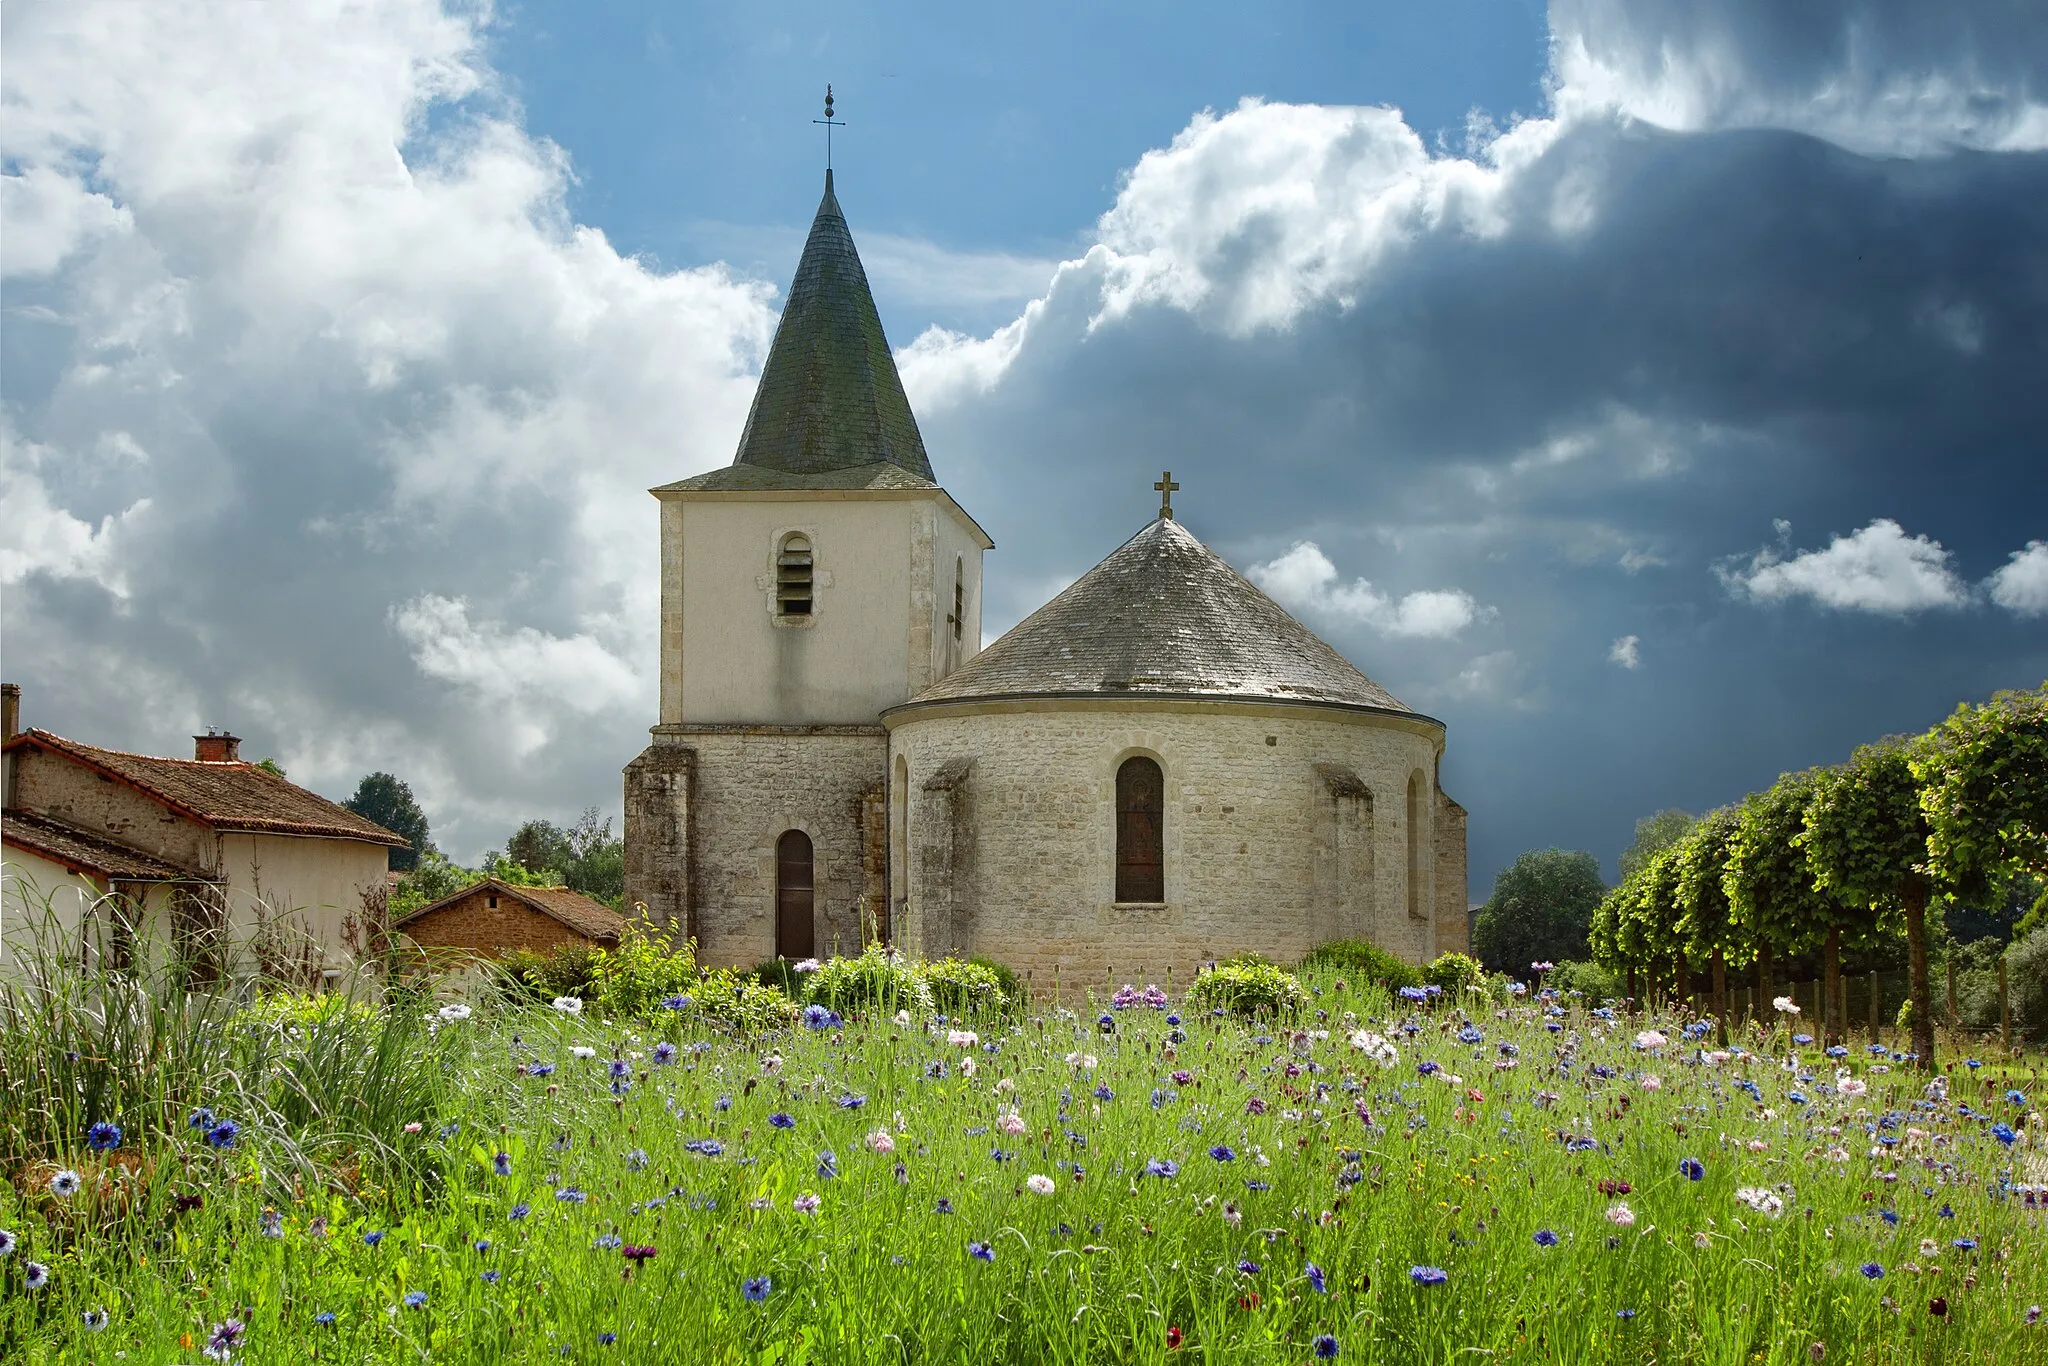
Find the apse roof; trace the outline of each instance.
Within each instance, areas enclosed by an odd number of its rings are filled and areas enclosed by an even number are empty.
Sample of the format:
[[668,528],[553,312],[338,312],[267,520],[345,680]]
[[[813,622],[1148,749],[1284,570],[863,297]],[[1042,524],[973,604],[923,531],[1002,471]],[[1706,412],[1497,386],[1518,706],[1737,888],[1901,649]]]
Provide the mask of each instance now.
[[1325,704],[1415,715],[1170,517],[1162,517],[1144,528],[1097,566],[946,678],[912,698],[908,706],[992,698],[1081,695],[1239,699]]

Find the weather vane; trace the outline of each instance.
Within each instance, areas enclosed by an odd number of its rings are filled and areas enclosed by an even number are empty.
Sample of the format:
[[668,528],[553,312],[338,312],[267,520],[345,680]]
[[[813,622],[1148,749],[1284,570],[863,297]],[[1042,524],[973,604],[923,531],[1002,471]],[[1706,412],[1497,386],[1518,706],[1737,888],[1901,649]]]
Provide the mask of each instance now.
[[824,118],[811,121],[815,124],[822,124],[827,127],[827,170],[832,170],[831,128],[845,126],[844,122],[834,120],[834,98],[831,86],[828,82],[824,108]]

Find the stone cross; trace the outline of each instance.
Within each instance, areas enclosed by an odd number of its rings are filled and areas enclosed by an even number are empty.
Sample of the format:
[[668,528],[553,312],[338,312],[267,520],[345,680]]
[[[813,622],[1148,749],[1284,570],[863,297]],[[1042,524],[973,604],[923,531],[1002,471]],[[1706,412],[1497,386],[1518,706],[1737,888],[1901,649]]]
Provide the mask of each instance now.
[[1171,520],[1173,516],[1171,501],[1172,493],[1180,489],[1182,485],[1172,480],[1170,470],[1163,472],[1162,479],[1154,484],[1153,488],[1161,494],[1160,519]]

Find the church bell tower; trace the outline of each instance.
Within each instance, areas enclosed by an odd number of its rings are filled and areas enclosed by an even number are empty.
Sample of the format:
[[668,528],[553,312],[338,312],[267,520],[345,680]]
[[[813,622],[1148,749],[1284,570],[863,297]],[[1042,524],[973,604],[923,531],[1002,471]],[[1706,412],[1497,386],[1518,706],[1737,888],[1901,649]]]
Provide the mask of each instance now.
[[867,938],[888,936],[887,736],[879,715],[941,679],[979,652],[982,554],[993,542],[936,481],[828,170],[822,195],[732,465],[651,490],[660,503],[660,713],[648,746],[625,770],[626,902],[698,942],[701,962],[733,964],[858,952]]

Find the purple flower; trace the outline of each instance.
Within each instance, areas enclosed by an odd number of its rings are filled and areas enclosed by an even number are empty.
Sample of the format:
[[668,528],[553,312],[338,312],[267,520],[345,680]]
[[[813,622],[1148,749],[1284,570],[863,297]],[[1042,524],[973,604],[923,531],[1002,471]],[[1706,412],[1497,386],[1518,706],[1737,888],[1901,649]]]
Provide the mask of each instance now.
[[500,1151],[493,1157],[493,1168],[496,1175],[503,1177],[511,1175],[512,1169],[511,1159],[508,1153]]
[[1702,1180],[1705,1173],[1703,1164],[1695,1158],[1687,1157],[1679,1162],[1679,1170],[1688,1180],[1696,1182]]
[[1257,1275],[1261,1269],[1260,1264],[1245,1258],[1239,1262],[1238,1269],[1241,1274],[1249,1276]]
[[1326,1360],[1337,1358],[1340,1350],[1338,1341],[1333,1335],[1322,1334],[1315,1337],[1312,1342],[1313,1353],[1317,1358]]
[[631,1075],[631,1065],[622,1058],[615,1058],[608,1063],[609,1074],[614,1078],[624,1078]]
[[[221,1120],[205,1132],[204,1139],[207,1145],[217,1149],[225,1149],[235,1146],[239,1133],[239,1127],[233,1120]],[[238,1322],[233,1319],[228,1322]]]
[[514,1205],[508,1213],[508,1219],[515,1221],[526,1219],[530,1213],[530,1206],[522,1201]]
[[1874,1280],[1880,1279],[1885,1275],[1885,1271],[1881,1264],[1874,1262],[1865,1262],[1860,1268],[1861,1274],[1868,1279]]
[[414,1290],[404,1295],[404,1303],[407,1307],[417,1309],[425,1307],[428,1299],[427,1293],[422,1290]]
[[1533,1236],[1534,1243],[1541,1247],[1554,1247],[1560,1242],[1559,1235],[1549,1228],[1536,1230]]
[[86,1136],[89,1147],[96,1151],[108,1151],[119,1147],[122,1141],[123,1132],[119,1126],[113,1123],[103,1121],[90,1126]]
[[526,1070],[527,1075],[534,1077],[543,1077],[551,1075],[555,1070],[554,1064],[538,1061],[528,1064]]
[[381,1230],[371,1230],[362,1233],[362,1241],[366,1246],[375,1247],[382,1241],[385,1233]]
[[204,1354],[213,1360],[228,1361],[240,1343],[245,1331],[245,1325],[242,1320],[230,1317],[212,1328]]
[[1147,1162],[1144,1170],[1146,1175],[1167,1179],[1175,1177],[1179,1174],[1180,1167],[1176,1162],[1166,1159],[1152,1159]]
[[1419,1286],[1433,1286],[1445,1284],[1448,1279],[1448,1272],[1440,1267],[1416,1265],[1411,1267],[1409,1273],[1412,1281]]
[[970,1257],[992,1263],[995,1259],[994,1251],[987,1242],[970,1242],[967,1249]]
[[1219,1144],[1211,1147],[1209,1151],[1212,1158],[1220,1162],[1234,1161],[1236,1154],[1228,1145]]
[[1327,1294],[1327,1282],[1325,1272],[1316,1264],[1312,1262],[1305,1263],[1304,1274],[1312,1289],[1319,1294]]
[[661,1003],[663,1008],[673,1011],[680,1011],[688,1008],[691,1004],[691,999],[688,995],[676,994],[665,998]]
[[773,1289],[772,1279],[766,1276],[756,1276],[744,1281],[742,1287],[743,1296],[748,1302],[759,1303],[765,1300]]
[[778,1129],[793,1129],[796,1122],[791,1114],[784,1112],[771,1113],[768,1121],[771,1126]]

